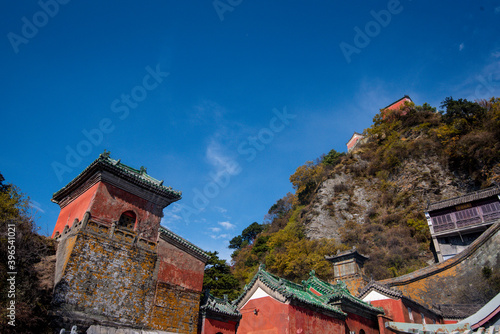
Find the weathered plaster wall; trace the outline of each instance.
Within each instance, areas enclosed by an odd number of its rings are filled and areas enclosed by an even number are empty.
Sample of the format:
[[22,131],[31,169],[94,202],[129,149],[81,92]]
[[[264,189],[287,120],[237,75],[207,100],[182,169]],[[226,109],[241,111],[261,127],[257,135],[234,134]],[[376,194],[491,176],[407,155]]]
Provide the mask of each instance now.
[[95,184],[82,194],[75,200],[71,201],[71,202],[61,209],[52,236],[53,238],[57,232],[62,233],[66,224],[71,228],[75,219],[82,220],[85,212],[89,210],[91,202],[96,191],[98,187],[98,184]]
[[132,243],[109,238],[107,229],[101,228],[101,235],[89,228],[78,231],[74,237],[74,245],[71,252],[66,251],[62,256],[67,263],[63,274],[54,291],[54,301],[57,311],[63,316],[74,317],[78,318],[78,314],[85,313],[84,317],[124,325],[143,327],[148,323],[148,316],[153,303],[154,291],[154,273],[156,261],[156,254],[152,251],[143,249]]
[[[369,283],[369,281],[361,276],[361,275],[351,277],[347,278],[341,278],[341,279],[346,285],[349,291],[353,296],[357,295],[360,290]],[[335,284],[336,283],[336,279],[332,281],[329,282],[333,284]]]
[[110,224],[118,220],[123,212],[130,210],[136,214],[137,220],[135,229],[137,233],[152,240],[156,240],[162,214],[162,208],[142,198],[109,184],[100,182],[94,198],[90,206],[90,211],[93,218]]
[[[59,240],[57,271],[59,277],[55,288],[54,299],[58,316],[80,321],[87,325],[94,323],[117,325],[193,334],[197,332],[199,305],[203,278],[204,262],[161,239],[157,248],[155,243],[141,238],[135,233],[117,228],[113,229],[106,224],[92,221],[80,222],[62,236]],[[163,267],[163,277],[159,280],[159,269]],[[170,263],[173,265],[165,269],[164,263]]]
[[174,285],[158,282],[156,289],[156,293],[153,310],[152,310],[150,326],[155,329],[158,329],[180,333],[196,334],[198,321],[200,296],[200,292],[181,288]]
[[183,288],[199,292],[202,292],[204,270],[205,264],[200,260],[160,238],[157,245],[159,261],[158,282],[166,282],[177,285]]
[[481,273],[483,267],[500,268],[500,253],[498,250],[500,247],[500,222],[497,223],[490,227],[487,231],[464,251],[456,256],[446,261],[414,272],[410,274],[391,279],[380,281],[380,283],[395,287],[402,291],[404,295],[430,308],[433,304],[452,304],[456,302],[454,293],[462,289],[477,288],[471,278]]

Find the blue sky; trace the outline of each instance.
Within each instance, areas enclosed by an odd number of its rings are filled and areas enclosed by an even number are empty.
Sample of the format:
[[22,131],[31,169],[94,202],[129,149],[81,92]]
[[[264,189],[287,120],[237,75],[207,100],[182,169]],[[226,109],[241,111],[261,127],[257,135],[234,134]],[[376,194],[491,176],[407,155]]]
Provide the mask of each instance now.
[[228,240],[254,221],[261,223],[270,206],[292,189],[289,178],[297,167],[333,149],[343,151],[352,133],[368,127],[379,109],[407,94],[418,104],[427,102],[436,107],[447,97],[475,99],[500,95],[500,1],[303,1],[252,1],[242,0],[190,1],[40,1],[1,1],[0,6],[0,24],[3,34],[0,46],[0,78],[2,119],[0,169],[7,181],[20,187],[31,199],[41,233],[51,235],[60,208],[50,201],[52,194],[67,184],[106,149],[111,151],[111,157],[137,168],[145,165],[150,175],[183,192],[183,199],[164,210],[163,225],[206,250],[215,250],[229,260]]

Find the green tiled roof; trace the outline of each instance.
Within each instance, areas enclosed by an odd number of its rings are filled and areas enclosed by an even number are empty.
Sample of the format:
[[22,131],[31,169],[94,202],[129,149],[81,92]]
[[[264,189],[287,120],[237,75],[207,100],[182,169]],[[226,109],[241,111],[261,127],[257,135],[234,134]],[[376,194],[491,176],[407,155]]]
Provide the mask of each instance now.
[[220,315],[226,316],[239,319],[242,317],[240,312],[238,311],[237,306],[233,304],[226,299],[217,298],[211,295],[209,291],[205,291],[205,297],[200,307],[200,311],[202,314],[213,313]]
[[328,304],[329,298],[325,295],[319,296],[311,292],[307,284],[298,284],[278,277],[266,271],[262,265],[249,284],[245,286],[245,290],[241,296],[233,303],[237,304],[242,299],[251,286],[253,286],[258,279],[269,288],[272,290],[277,292],[289,300],[295,300],[310,306],[328,311],[344,318],[347,314],[342,311],[339,307]]
[[198,256],[203,258],[205,261],[209,259],[209,255],[204,251],[203,250],[192,243],[181,237],[169,230],[162,226],[159,227],[160,236],[162,236],[166,237],[171,240],[175,241],[178,244],[184,248],[193,252]]
[[105,151],[66,186],[53,194],[53,199],[57,202],[60,195],[70,188],[79,183],[86,177],[90,177],[94,172],[94,171],[99,169],[106,170],[126,179],[131,182],[160,194],[174,200],[179,200],[182,193],[169,187],[163,185],[163,181],[158,180],[147,174],[146,168],[142,167],[138,169],[133,168],[122,163],[120,159],[117,160],[110,158],[110,152]]
[[[314,271],[311,271],[310,276],[306,281],[303,281],[299,284],[280,278],[266,271],[262,264],[257,273],[249,284],[245,288],[245,292],[233,303],[237,304],[245,295],[248,290],[259,280],[272,290],[277,292],[286,298],[292,300],[296,300],[309,305],[333,312],[339,315],[346,316],[347,314],[341,309],[348,304],[350,309],[354,308],[372,314],[383,314],[384,312],[381,308],[375,307],[351,295],[345,284],[341,281],[337,281],[337,284],[331,284],[316,277]],[[319,295],[310,290],[312,289],[321,295]]]

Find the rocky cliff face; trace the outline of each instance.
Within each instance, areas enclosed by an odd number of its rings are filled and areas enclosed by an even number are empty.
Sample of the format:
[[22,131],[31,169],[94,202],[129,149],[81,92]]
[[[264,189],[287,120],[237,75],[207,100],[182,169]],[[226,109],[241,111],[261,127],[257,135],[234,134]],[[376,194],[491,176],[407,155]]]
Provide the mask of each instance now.
[[[343,166],[334,173],[326,180],[320,184],[311,202],[310,208],[305,216],[305,230],[308,237],[312,239],[331,238],[341,243],[341,230],[348,221],[363,225],[375,211],[379,209],[380,201],[384,196],[382,189],[386,189],[388,184],[394,192],[395,197],[402,196],[409,196],[408,200],[417,210],[415,214],[423,213],[427,203],[462,195],[467,191],[468,185],[466,181],[455,175],[435,155],[424,159],[415,159],[405,160],[394,174],[389,176],[386,181],[380,178],[369,178],[357,176],[352,170],[367,168],[367,162],[358,154],[354,154],[352,158],[354,162],[347,167]],[[404,211],[403,207],[396,207],[395,211]]]

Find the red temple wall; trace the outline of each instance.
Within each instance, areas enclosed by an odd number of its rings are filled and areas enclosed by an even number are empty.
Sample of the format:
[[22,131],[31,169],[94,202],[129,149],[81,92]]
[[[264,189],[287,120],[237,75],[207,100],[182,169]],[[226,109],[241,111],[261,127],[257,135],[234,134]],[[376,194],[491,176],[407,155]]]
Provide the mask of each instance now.
[[63,208],[61,208],[52,236],[53,238],[57,232],[62,233],[66,225],[71,227],[76,217],[79,221],[83,219],[85,212],[89,210],[90,204],[96,191],[98,184],[95,184],[77,198],[71,202]]
[[96,192],[95,197],[91,204],[90,209],[92,217],[110,224],[118,220],[123,212],[130,210],[136,214],[136,224],[135,229],[137,233],[143,233],[143,237],[147,237],[155,241],[157,237],[157,232],[160,223],[162,211],[158,206],[142,198],[121,189],[112,185],[100,182],[99,187]]
[[[203,323],[202,326],[201,330],[201,334],[214,334],[218,333],[227,334],[232,334],[236,333],[236,327],[237,323],[233,321],[224,322],[219,320],[206,318]],[[237,332],[240,333],[240,331]]]
[[383,308],[386,316],[391,318],[395,322],[409,322],[408,312],[404,308],[402,301],[400,299],[396,300],[392,299],[384,299],[382,300],[371,301],[370,303],[374,306]]
[[202,291],[203,280],[205,264],[200,260],[160,238],[157,247],[159,265],[158,276],[158,281],[172,284],[180,286],[184,288],[200,292]]
[[343,320],[330,317],[318,312],[314,312],[305,308],[290,305],[282,303],[270,297],[263,297],[257,299],[251,300],[240,310],[242,317],[238,330],[238,334],[248,334],[253,333],[266,334],[297,333],[322,333],[345,334],[345,325]]
[[367,334],[379,334],[378,319],[371,320],[361,316],[355,314],[349,313],[347,318],[345,322],[347,326],[346,332],[354,331],[357,334],[362,330]]

